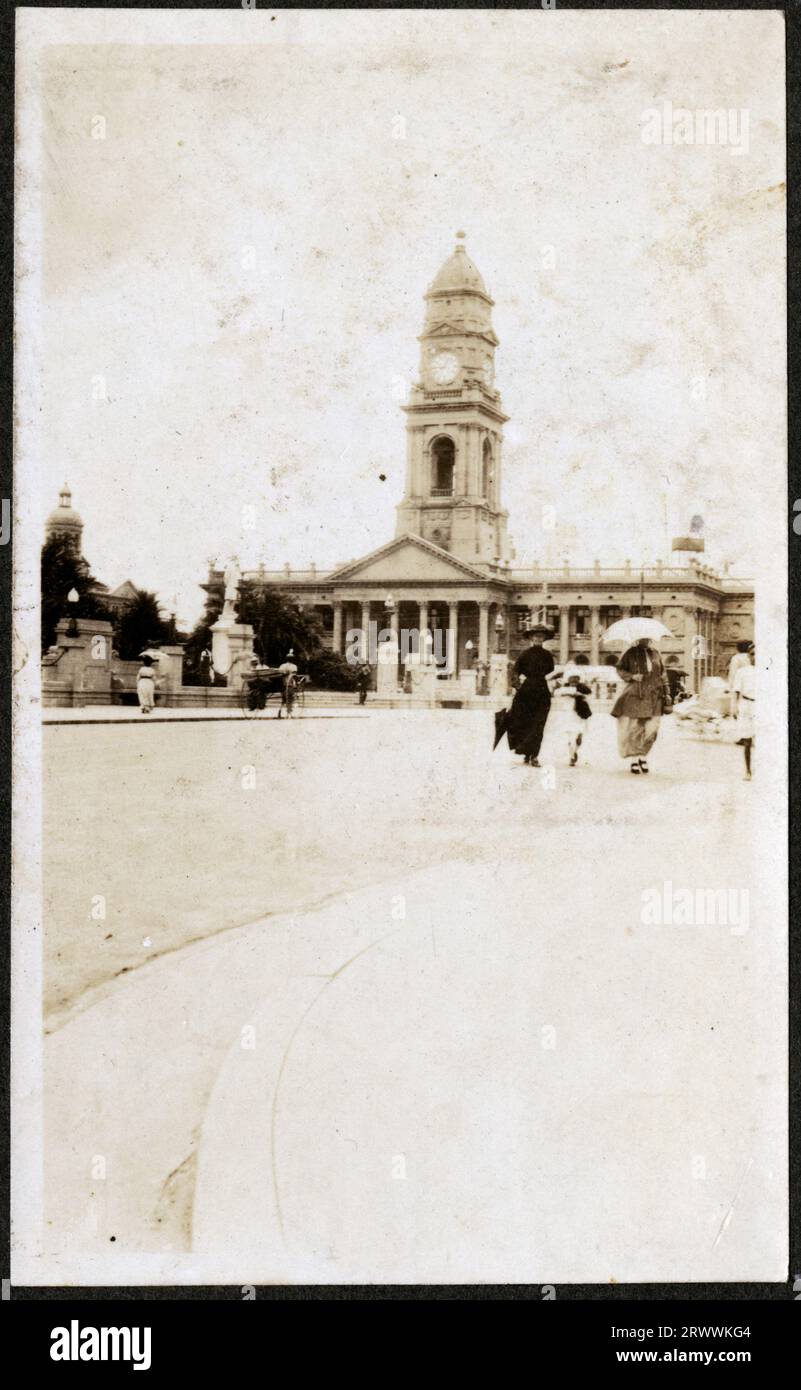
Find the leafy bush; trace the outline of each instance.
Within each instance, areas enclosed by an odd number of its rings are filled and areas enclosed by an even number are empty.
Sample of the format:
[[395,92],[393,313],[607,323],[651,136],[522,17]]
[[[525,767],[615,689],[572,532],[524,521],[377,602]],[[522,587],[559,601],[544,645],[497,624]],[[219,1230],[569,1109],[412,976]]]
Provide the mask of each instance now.
[[317,688],[330,690],[349,691],[356,689],[358,668],[350,665],[342,656],[322,648],[316,655],[309,659],[305,665],[305,673],[309,675],[312,685]]

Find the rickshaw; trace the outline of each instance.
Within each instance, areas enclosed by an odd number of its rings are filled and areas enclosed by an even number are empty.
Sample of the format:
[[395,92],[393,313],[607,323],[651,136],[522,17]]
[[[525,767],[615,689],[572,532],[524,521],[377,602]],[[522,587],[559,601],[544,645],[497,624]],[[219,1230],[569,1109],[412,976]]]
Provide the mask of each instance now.
[[719,677],[706,677],[702,680],[700,693],[685,700],[675,708],[675,715],[678,725],[688,731],[694,731],[702,737],[717,739],[723,738],[725,728],[724,721],[729,709],[729,690],[725,681]]
[[305,704],[305,690],[310,678],[295,671],[287,671],[277,667],[266,666],[254,663],[245,673],[239,693],[239,706],[245,717],[253,718],[266,711],[268,704],[273,700],[278,706],[277,718],[281,718],[285,709],[288,718],[302,712]]

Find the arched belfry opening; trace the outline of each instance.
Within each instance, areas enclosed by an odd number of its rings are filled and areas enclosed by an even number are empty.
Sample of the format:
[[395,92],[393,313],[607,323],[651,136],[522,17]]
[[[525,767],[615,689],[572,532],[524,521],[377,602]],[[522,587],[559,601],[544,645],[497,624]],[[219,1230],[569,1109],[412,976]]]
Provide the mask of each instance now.
[[432,496],[444,497],[453,495],[455,462],[455,447],[452,439],[447,436],[441,436],[434,440],[431,446],[431,488]]
[[483,446],[481,484],[481,496],[486,499],[489,499],[492,477],[492,447],[490,443],[489,438],[485,438]]

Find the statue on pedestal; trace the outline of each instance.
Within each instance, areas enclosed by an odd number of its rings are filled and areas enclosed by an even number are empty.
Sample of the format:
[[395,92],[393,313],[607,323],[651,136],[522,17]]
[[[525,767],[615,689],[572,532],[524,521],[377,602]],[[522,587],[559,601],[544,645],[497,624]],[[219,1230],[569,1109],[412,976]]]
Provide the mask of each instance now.
[[241,570],[237,555],[232,555],[229,560],[224,572],[224,605],[219,622],[234,622],[236,618],[235,607],[238,597],[239,586],[241,581]]

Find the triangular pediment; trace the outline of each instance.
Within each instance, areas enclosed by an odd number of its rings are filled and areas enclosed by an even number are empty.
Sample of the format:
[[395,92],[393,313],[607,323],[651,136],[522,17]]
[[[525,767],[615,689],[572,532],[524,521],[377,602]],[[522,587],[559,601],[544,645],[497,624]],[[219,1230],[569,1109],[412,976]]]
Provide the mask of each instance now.
[[129,599],[134,600],[137,595],[137,591],[132,581],[127,580],[112,591],[112,597]]
[[474,580],[486,582],[487,576],[480,570],[419,537],[409,534],[397,538],[380,549],[339,569],[325,579],[327,583],[335,582],[397,583],[408,581],[438,582]]

